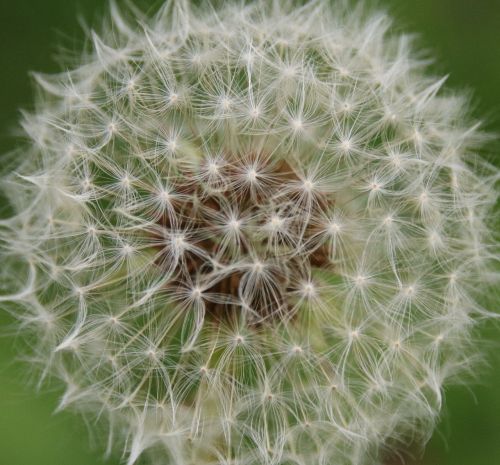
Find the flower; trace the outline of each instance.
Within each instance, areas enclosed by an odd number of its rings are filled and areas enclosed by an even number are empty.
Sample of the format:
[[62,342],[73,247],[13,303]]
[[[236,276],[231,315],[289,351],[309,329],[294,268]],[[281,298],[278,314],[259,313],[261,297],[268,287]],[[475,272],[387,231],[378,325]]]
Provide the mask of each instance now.
[[219,7],[193,7],[179,0],[166,2],[155,15],[127,14],[111,2],[111,20],[73,69],[53,76],[35,75],[41,93],[34,112],[25,114],[22,124],[29,143],[19,149],[17,167],[1,178],[13,214],[0,222],[1,256],[4,262],[2,306],[17,318],[43,377],[54,376],[66,386],[59,408],[72,408],[97,421],[108,435],[108,451],[121,450],[129,465],[143,456],[152,463],[258,465],[379,463],[387,449],[429,434],[441,407],[443,382],[463,374],[472,362],[471,332],[478,318],[487,314],[477,299],[495,277],[492,265],[496,246],[488,220],[496,199],[497,171],[478,155],[488,138],[468,116],[466,98],[441,90],[445,80],[427,76],[426,61],[412,50],[408,36],[391,34],[389,17],[338,1],[228,3]]

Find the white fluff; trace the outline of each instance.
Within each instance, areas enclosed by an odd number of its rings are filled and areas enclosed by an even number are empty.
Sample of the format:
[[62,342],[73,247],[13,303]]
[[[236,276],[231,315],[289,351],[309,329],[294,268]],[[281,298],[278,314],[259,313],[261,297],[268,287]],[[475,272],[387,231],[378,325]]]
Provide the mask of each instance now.
[[17,151],[17,168],[1,177],[14,214],[0,223],[2,278],[9,292],[0,297],[0,304],[17,317],[33,351],[32,361],[67,385],[59,405],[95,417],[109,435],[108,450],[121,451],[128,465],[145,456],[153,464],[309,465],[376,464],[390,447],[416,437],[427,438],[442,405],[442,383],[469,368],[471,331],[477,318],[487,312],[476,301],[495,277],[490,265],[497,253],[489,224],[499,174],[478,155],[487,138],[467,116],[467,99],[442,90],[444,79],[426,76],[425,61],[411,50],[409,37],[390,33],[388,16],[346,6],[342,1],[313,0],[300,7],[291,1],[228,2],[222,7],[190,7],[187,1],[167,1],[153,17],[111,5],[111,19],[100,34],[91,33],[89,46],[74,68],[54,76],[35,75],[40,95],[34,112],[24,114],[22,125],[29,142]]

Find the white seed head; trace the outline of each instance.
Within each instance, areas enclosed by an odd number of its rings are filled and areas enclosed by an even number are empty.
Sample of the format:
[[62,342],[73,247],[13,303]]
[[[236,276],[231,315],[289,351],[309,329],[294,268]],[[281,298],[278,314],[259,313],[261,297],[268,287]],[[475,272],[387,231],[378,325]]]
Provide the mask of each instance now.
[[18,166],[0,179],[14,215],[0,221],[0,305],[17,316],[45,376],[50,373],[67,387],[60,404],[94,418],[88,424],[102,425],[115,449],[133,463],[282,465],[297,464],[378,465],[380,452],[409,438],[428,437],[441,407],[442,384],[470,363],[472,322],[485,312],[476,301],[496,276],[492,264],[496,249],[490,221],[499,173],[478,155],[487,138],[467,115],[467,99],[441,88],[445,80],[431,77],[406,36],[393,34],[387,15],[350,7],[345,0],[314,0],[297,7],[293,1],[230,1],[196,7],[186,0],[172,0],[149,17],[111,4],[111,19],[100,35],[91,33],[91,47],[72,70],[53,76],[35,75],[40,88],[36,111],[23,117],[22,126],[29,142],[20,149]]

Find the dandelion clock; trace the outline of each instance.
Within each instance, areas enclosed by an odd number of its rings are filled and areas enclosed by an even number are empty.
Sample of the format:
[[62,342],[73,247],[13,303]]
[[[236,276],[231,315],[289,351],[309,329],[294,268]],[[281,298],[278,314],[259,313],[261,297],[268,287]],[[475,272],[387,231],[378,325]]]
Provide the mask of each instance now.
[[35,107],[21,118],[26,140],[12,156],[0,180],[12,214],[0,221],[1,307],[16,318],[19,331],[25,338],[30,362],[39,369],[41,380],[56,379],[62,387],[59,408],[80,412],[90,423],[109,454],[118,454],[126,465],[374,465],[409,443],[426,442],[442,407],[442,384],[469,370],[474,353],[471,334],[477,320],[490,314],[477,300],[494,281],[495,242],[491,222],[499,173],[480,156],[488,138],[468,115],[468,99],[441,88],[446,80],[429,75],[425,57],[415,51],[408,36],[393,33],[388,16],[340,1],[254,1],[195,6],[186,1],[172,0],[148,14],[112,2],[107,26],[89,34],[88,45],[71,67],[56,75],[35,74],[38,93]]

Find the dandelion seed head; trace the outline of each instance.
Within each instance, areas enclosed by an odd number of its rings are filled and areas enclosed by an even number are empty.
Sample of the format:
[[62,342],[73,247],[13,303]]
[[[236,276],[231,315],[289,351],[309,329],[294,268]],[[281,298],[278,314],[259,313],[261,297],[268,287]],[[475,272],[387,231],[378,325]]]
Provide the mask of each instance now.
[[259,0],[195,6],[184,0],[174,0],[147,14],[111,2],[110,16],[100,33],[91,33],[90,45],[74,67],[53,76],[36,75],[38,101],[32,113],[25,112],[21,124],[27,142],[19,149],[18,166],[0,176],[1,186],[14,214],[0,222],[0,306],[15,315],[42,372],[67,386],[58,406],[82,412],[129,464],[148,463],[259,465],[381,463],[380,452],[411,438],[426,440],[440,412],[443,384],[471,366],[473,323],[488,314],[477,301],[498,278],[493,265],[496,247],[491,223],[499,172],[480,157],[488,138],[468,115],[467,99],[446,90],[443,78],[432,77],[407,37],[394,34],[387,14],[350,7],[345,0],[296,2]]

